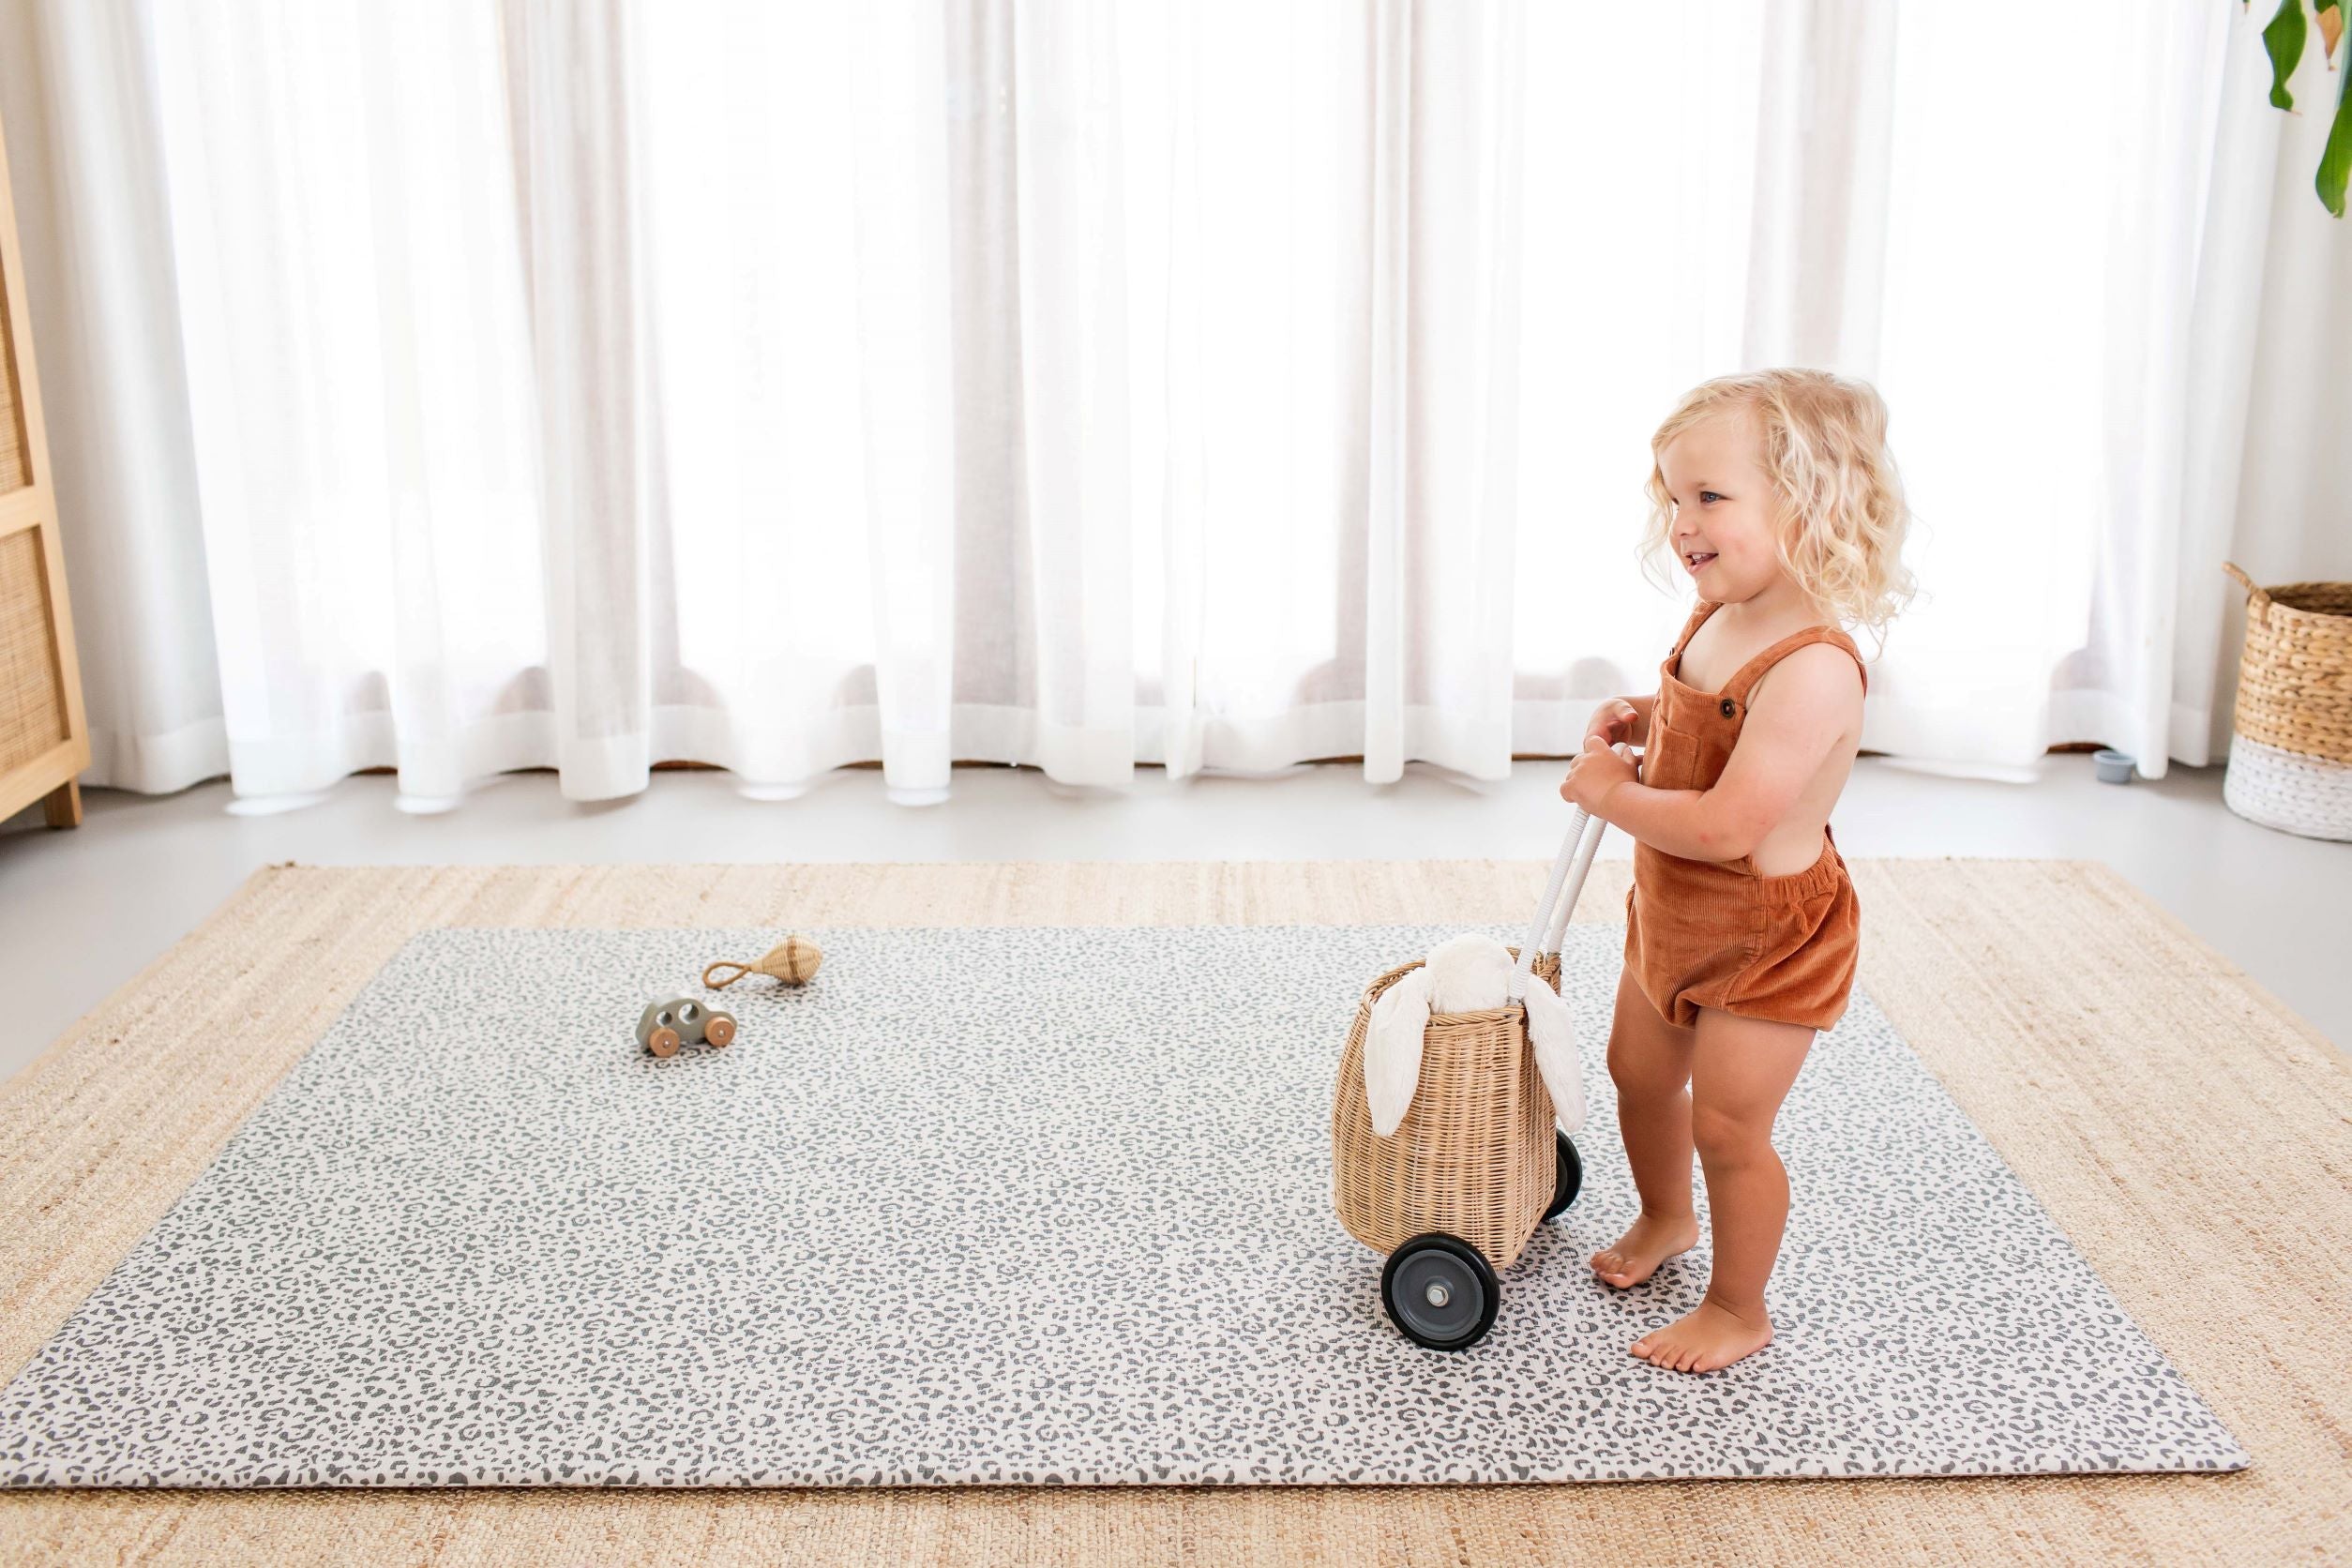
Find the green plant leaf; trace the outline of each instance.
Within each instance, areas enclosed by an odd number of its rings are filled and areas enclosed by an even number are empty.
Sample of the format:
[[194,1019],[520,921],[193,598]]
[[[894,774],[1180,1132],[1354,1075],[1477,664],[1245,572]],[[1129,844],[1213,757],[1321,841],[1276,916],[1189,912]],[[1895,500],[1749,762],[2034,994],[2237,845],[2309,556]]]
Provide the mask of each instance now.
[[2283,0],[2278,9],[2261,35],[2273,67],[2273,79],[2269,99],[2275,108],[2292,110],[2293,100],[2286,84],[2299,60],[2308,34],[2303,9],[2303,0]]
[[[2344,216],[2347,173],[2352,173],[2352,95],[2340,83],[2338,103],[2315,179],[2315,187],[2323,204],[2338,219]],[[2346,72],[2345,78],[2352,81],[2352,72]]]

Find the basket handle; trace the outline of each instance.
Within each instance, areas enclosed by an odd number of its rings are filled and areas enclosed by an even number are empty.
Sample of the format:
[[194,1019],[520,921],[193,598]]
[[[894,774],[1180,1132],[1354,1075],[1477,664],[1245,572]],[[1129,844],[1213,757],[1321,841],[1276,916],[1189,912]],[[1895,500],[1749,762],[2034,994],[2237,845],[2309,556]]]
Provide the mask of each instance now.
[[[1558,952],[1568,921],[1608,824],[1577,807],[1573,812],[1565,837],[1554,862],[1547,883],[1527,940],[1522,942],[1508,988],[1508,1003],[1517,1003],[1524,998],[1537,952]],[[1620,754],[1637,761],[1630,748],[1621,742],[1617,748]]]
[[2232,562],[2224,561],[2222,565],[2225,573],[2237,580],[2247,591],[2249,613],[2257,619],[2267,621],[2267,611],[2272,601],[2270,595],[2253,580],[2247,573]]

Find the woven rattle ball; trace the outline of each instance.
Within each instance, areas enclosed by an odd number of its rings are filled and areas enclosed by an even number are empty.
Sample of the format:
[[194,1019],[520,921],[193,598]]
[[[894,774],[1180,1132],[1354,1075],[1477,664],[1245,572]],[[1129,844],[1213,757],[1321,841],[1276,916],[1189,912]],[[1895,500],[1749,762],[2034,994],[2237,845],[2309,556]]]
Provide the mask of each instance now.
[[703,984],[721,989],[750,973],[764,974],[791,987],[804,985],[815,976],[822,961],[822,952],[814,942],[794,934],[774,947],[754,963],[724,961],[711,965],[704,971]]
[[816,942],[794,934],[774,948],[755,966],[760,972],[767,973],[788,985],[805,984],[816,975],[822,960],[822,954]]

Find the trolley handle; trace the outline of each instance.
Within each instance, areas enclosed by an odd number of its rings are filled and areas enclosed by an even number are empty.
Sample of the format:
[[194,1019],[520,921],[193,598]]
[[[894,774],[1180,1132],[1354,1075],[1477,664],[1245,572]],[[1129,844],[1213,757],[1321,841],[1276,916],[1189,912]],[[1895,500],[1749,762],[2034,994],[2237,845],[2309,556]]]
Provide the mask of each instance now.
[[[1552,866],[1546,887],[1526,941],[1522,942],[1509,986],[1508,1000],[1512,1004],[1523,1001],[1537,952],[1557,953],[1564,940],[1565,928],[1608,824],[1579,807],[1574,809],[1565,837]],[[1635,763],[1638,778],[1641,758],[1624,742],[1613,749]]]

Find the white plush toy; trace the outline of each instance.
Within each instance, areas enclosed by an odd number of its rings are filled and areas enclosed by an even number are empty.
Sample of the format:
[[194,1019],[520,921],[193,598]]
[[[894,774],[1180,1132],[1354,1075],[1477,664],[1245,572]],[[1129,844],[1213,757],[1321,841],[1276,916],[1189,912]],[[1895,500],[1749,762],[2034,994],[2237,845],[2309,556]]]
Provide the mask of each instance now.
[[[1377,1137],[1392,1137],[1409,1110],[1417,1088],[1424,1037],[1431,1014],[1499,1009],[1507,1005],[1514,961],[1507,946],[1491,937],[1467,932],[1440,943],[1430,952],[1424,966],[1385,989],[1372,1009],[1363,1053],[1364,1074],[1372,1126]],[[1581,1129],[1585,1111],[1580,1062],[1575,1046],[1572,1016],[1566,1004],[1540,976],[1529,975],[1524,1002],[1527,1028],[1540,1075],[1553,1099],[1561,1129],[1572,1135]]]

